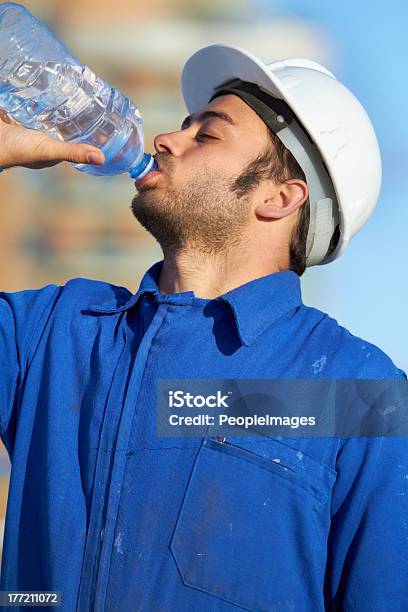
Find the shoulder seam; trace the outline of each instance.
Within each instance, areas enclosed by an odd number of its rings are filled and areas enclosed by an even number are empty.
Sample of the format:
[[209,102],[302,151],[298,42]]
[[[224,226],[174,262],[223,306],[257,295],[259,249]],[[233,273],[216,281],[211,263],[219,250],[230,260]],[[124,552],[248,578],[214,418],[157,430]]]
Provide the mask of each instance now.
[[[23,346],[22,361],[22,365],[23,369],[22,373],[25,376],[36,350],[38,346],[38,342],[33,351],[31,358],[30,363],[28,363],[29,352],[34,341],[35,336],[43,320],[44,315],[47,311],[49,309],[49,313],[46,321],[43,326],[43,330],[44,330],[51,315],[53,308],[49,308],[49,307],[52,301],[56,302],[63,288],[64,287],[56,285],[53,294],[48,301],[42,312],[34,329],[30,338],[29,339],[25,348]],[[42,335],[40,332],[38,341]]]

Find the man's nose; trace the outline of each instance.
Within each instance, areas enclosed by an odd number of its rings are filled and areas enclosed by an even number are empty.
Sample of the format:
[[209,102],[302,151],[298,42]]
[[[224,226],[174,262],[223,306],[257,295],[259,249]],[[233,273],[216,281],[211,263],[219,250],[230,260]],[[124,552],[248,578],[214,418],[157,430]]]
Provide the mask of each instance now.
[[183,134],[182,130],[172,132],[160,134],[155,137],[154,142],[154,147],[158,153],[167,153],[172,155],[176,157],[181,155],[185,147],[186,142],[185,134]]

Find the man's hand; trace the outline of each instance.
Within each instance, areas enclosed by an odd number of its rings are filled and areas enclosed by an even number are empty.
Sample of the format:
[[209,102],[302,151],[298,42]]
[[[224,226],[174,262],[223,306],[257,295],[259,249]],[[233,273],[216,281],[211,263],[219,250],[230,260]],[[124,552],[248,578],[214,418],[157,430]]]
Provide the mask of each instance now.
[[78,163],[100,164],[104,163],[104,154],[98,148],[85,144],[62,142],[39,131],[25,128],[10,119],[6,112],[0,109],[0,166],[4,168],[19,166],[35,169],[39,169],[55,165],[63,161]]

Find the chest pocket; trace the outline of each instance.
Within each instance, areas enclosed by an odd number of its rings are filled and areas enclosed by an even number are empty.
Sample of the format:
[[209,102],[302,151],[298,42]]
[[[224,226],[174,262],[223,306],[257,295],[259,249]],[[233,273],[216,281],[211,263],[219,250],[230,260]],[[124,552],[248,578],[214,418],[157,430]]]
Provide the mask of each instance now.
[[247,610],[266,611],[281,609],[296,609],[289,605],[300,597],[305,585],[303,577],[311,557],[321,545],[323,555],[325,544],[322,529],[318,520],[326,505],[335,479],[335,471],[288,445],[275,439],[235,439],[230,441],[207,438],[203,442],[198,452],[171,542],[171,550],[184,584],[220,598]]

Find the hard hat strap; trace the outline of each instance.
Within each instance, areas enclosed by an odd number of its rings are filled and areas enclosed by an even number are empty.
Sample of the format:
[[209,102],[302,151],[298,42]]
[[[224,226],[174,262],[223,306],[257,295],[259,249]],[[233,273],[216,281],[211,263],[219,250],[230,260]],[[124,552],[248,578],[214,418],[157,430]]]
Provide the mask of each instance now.
[[210,101],[222,95],[227,95],[234,94],[238,96],[250,106],[270,129],[273,133],[278,134],[278,132],[286,127],[293,121],[294,117],[293,113],[288,105],[285,101],[275,98],[262,90],[255,84],[244,82],[238,79],[233,79],[216,88],[215,92]]
[[338,207],[337,199],[332,182],[324,165],[320,153],[305,134],[302,128],[294,121],[286,129],[279,132],[278,137],[295,158],[304,172],[309,191],[310,211],[310,218],[306,248],[306,260],[307,266],[316,265],[322,263],[328,251],[331,239],[339,222]]

